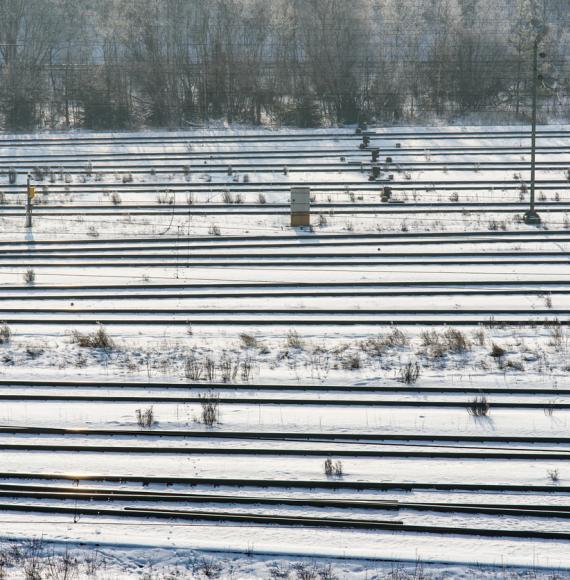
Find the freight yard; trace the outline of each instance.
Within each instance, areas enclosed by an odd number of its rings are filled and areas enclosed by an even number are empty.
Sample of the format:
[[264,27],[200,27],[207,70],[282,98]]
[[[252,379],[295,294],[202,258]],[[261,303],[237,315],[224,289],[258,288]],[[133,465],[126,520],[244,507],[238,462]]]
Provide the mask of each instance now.
[[[496,565],[559,569],[570,566],[569,369],[570,127],[539,127],[536,154],[536,207],[542,223],[528,226],[522,218],[529,205],[527,171],[530,154],[528,132],[515,127],[220,131],[53,134],[1,137],[0,330],[0,511],[7,538],[35,537],[58,542],[220,552],[223,558],[259,556],[262,576],[276,570],[275,558],[327,558],[352,578],[383,560],[469,566]],[[310,227],[291,227],[291,189],[310,189]],[[28,174],[33,188],[28,210],[33,226],[25,227]]]

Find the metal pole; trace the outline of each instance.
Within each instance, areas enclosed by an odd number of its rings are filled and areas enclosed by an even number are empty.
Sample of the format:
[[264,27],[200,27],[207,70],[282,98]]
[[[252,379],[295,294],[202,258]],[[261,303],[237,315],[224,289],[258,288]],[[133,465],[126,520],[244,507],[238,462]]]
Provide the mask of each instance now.
[[27,176],[27,182],[26,195],[27,199],[26,204],[26,223],[25,228],[32,228],[32,207],[31,184],[31,177],[29,173]]
[[532,117],[531,140],[531,164],[530,187],[530,205],[529,209],[525,214],[524,219],[527,224],[538,224],[542,221],[535,209],[535,180],[536,158],[536,136],[537,114],[537,95],[538,73],[538,48],[539,40],[537,36],[534,42],[533,49],[533,71],[532,94]]

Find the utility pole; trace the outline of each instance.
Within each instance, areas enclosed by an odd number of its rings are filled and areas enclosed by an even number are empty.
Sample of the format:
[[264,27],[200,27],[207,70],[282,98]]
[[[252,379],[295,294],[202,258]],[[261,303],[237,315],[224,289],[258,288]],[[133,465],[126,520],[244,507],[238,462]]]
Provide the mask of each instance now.
[[524,220],[526,224],[536,225],[541,223],[541,219],[535,208],[535,184],[536,162],[536,135],[537,113],[537,97],[538,75],[538,48],[540,37],[538,33],[534,39],[533,48],[533,67],[532,90],[532,116],[531,139],[531,163],[530,186],[530,205],[529,209],[524,215]]
[[33,205],[32,203],[35,196],[35,186],[31,185],[31,176],[28,172],[27,179],[27,188],[26,193],[27,197],[26,204],[26,224],[25,226],[27,229],[32,228],[32,213]]

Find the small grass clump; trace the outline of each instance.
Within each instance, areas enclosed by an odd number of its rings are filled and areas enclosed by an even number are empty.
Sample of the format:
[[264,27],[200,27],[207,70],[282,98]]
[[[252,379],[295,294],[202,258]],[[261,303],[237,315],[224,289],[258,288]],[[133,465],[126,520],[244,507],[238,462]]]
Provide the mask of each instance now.
[[110,349],[114,348],[114,342],[109,335],[106,330],[101,324],[95,332],[83,334],[76,330],[73,330],[71,337],[72,343],[84,348],[101,349]]
[[490,409],[490,405],[485,396],[477,397],[471,401],[467,408],[470,415],[476,417],[485,417],[489,415]]
[[495,343],[493,343],[490,354],[490,356],[497,359],[497,358],[501,358],[505,356],[506,352],[506,350],[500,346]]
[[153,407],[152,406],[146,409],[136,409],[136,418],[138,426],[142,429],[151,429],[155,422],[154,415]]
[[560,476],[559,469],[549,469],[547,472],[549,479],[554,483],[558,483],[560,480]]
[[333,462],[332,458],[327,458],[324,463],[324,472],[327,477],[343,477],[343,467],[341,461],[337,461]]
[[219,226],[215,224],[211,224],[208,231],[210,236],[221,236],[221,231]]
[[409,362],[401,367],[398,374],[398,380],[403,383],[408,384],[415,384],[419,378],[421,374],[421,368],[418,362]]
[[304,342],[296,330],[289,330],[286,337],[286,344],[287,348],[302,350],[305,347]]
[[26,285],[31,286],[35,283],[36,275],[34,270],[30,268],[25,271],[23,276],[24,282]]
[[241,333],[239,337],[241,342],[242,348],[248,349],[251,348],[256,348],[258,345],[258,341],[256,337],[250,334],[245,333]]
[[422,346],[430,357],[439,358],[452,354],[459,354],[464,353],[471,349],[471,343],[465,334],[460,330],[453,328],[449,328],[441,332],[434,330],[427,330],[421,333],[420,337],[422,342]]
[[1,324],[0,322],[0,344],[7,344],[10,342],[12,333],[10,328],[7,324],[6,322],[2,322]]
[[219,408],[220,404],[219,399],[219,395],[211,391],[199,396],[202,409],[201,414],[201,419],[204,424],[211,427],[215,424],[220,422],[220,413]]

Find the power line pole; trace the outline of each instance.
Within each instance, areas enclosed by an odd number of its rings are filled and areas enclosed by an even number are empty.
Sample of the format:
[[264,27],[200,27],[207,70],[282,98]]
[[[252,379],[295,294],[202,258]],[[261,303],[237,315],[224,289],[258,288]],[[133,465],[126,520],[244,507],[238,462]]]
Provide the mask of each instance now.
[[537,98],[538,76],[538,47],[540,38],[538,33],[534,39],[533,48],[533,68],[532,91],[532,116],[531,139],[531,163],[530,186],[530,205],[529,209],[524,215],[524,219],[525,223],[535,225],[541,223],[541,219],[535,208],[535,185],[536,163],[536,136],[537,114]]
[[26,223],[25,227],[28,229],[32,228],[32,214],[33,206],[32,202],[35,195],[35,187],[31,185],[31,176],[29,173],[27,176],[27,185],[26,194],[27,198],[26,203]]

